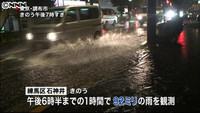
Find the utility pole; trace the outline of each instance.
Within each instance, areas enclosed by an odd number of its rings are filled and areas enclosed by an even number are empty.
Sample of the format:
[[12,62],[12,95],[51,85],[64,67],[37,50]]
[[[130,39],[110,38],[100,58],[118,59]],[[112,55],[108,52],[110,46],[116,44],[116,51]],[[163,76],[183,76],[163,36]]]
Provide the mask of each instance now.
[[147,29],[147,43],[150,44],[155,44],[156,42],[156,0],[148,0],[148,20],[147,24],[148,22]]
[[128,11],[129,21],[131,19],[131,15],[132,3],[134,1],[130,0],[127,0],[129,1],[128,6]]

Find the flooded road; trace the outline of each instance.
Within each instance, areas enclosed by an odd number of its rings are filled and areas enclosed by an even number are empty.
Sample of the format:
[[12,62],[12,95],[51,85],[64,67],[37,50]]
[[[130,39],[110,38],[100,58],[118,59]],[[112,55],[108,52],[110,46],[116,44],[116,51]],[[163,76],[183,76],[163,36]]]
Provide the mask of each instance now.
[[98,40],[93,40],[89,39],[84,41],[79,40],[75,43],[70,43],[68,42],[57,45],[45,50],[41,50],[34,52],[27,51],[20,54],[13,54],[11,59],[7,61],[1,63],[2,70],[1,83],[1,92],[3,92],[1,98],[1,107],[6,111],[24,111],[31,110],[34,106],[30,107],[26,100],[25,92],[24,90],[26,86],[58,86],[75,87],[79,87],[84,86],[88,88],[98,81],[105,77],[116,74],[123,70],[124,64],[133,56],[140,45],[145,40],[146,32],[144,29],[139,29],[129,34],[121,33],[123,32],[115,33],[111,32],[106,34]]
[[[176,96],[176,102],[175,106],[122,106],[118,107],[112,106],[99,107],[71,106],[48,107],[44,111],[89,111],[93,112],[98,111],[104,111],[111,112],[115,111],[120,112],[144,112],[167,111],[200,111],[199,106],[199,99],[200,92],[199,88],[200,84],[199,59],[199,41],[200,33],[198,28],[187,28],[182,32],[177,40],[178,44],[170,45],[142,46],[141,45],[146,39],[146,32],[144,28],[139,28],[128,34],[120,32],[111,32],[96,40],[90,40],[90,39],[83,41],[80,40],[73,44],[68,42],[57,45],[45,50],[34,52],[27,51],[23,53],[12,56],[12,59],[1,63],[2,76],[1,77],[1,107],[2,111],[32,111],[36,106],[30,106],[26,101],[27,97],[24,90],[26,86],[65,86],[69,88],[76,88],[83,87],[88,88],[88,95],[93,96],[97,95],[113,97],[114,96],[159,96]],[[191,33],[192,30],[195,33]]]

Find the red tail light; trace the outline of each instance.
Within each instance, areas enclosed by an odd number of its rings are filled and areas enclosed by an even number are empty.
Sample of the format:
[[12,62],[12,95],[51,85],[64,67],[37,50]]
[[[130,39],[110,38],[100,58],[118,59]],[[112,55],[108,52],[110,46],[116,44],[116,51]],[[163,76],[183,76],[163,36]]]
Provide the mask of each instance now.
[[102,32],[102,34],[105,34],[106,32],[107,31],[103,29]]

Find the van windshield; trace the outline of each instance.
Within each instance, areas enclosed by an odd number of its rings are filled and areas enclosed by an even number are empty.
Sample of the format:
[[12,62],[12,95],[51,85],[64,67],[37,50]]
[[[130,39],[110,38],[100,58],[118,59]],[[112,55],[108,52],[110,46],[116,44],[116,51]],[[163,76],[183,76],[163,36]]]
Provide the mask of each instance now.
[[55,24],[60,23],[62,19],[64,16],[64,9],[51,9],[47,12],[45,12],[46,14],[45,15],[47,16],[43,17],[37,17],[33,18],[33,23],[38,25],[39,24]]

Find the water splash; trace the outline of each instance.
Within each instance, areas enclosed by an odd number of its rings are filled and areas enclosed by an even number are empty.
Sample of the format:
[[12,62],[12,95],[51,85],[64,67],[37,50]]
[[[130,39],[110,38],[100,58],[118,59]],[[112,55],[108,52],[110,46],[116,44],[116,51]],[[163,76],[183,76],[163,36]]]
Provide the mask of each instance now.
[[123,52],[129,50],[135,46],[139,43],[141,43],[145,37],[146,36],[140,36],[140,38],[138,38],[141,32],[138,33],[137,30],[136,32],[127,34],[123,34],[122,32],[116,33],[111,32],[104,35],[97,40],[93,40],[92,38],[85,39],[87,40],[82,40],[78,39],[75,43],[71,43],[67,41],[63,43],[53,46],[50,48],[42,51],[38,53],[34,56],[29,59],[27,63],[28,65],[26,66],[45,66],[61,64],[76,64],[85,63],[101,59],[118,56],[123,54]]

